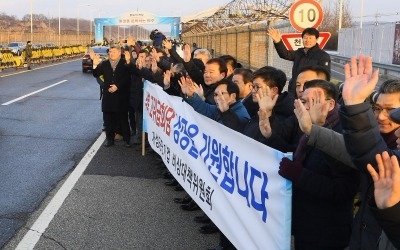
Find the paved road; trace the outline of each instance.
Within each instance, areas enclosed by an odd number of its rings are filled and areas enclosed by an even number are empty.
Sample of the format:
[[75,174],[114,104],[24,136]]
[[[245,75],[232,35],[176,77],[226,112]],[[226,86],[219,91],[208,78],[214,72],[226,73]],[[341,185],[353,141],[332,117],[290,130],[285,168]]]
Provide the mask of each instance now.
[[99,101],[95,83],[88,82],[88,79],[92,80],[89,75],[82,75],[79,66],[79,61],[72,62],[69,61],[51,65],[42,65],[31,71],[8,69],[0,73],[0,148],[1,154],[0,159],[0,247],[12,237],[19,228],[25,224],[31,213],[37,209],[41,202],[55,186],[76,164],[89,147],[98,136],[96,129],[101,125],[101,116],[99,116]]

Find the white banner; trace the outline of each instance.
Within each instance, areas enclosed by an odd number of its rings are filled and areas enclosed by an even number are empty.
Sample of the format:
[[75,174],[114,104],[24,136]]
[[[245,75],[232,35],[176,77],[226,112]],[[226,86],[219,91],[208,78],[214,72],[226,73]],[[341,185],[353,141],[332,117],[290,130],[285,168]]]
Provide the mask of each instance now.
[[255,141],[212,120],[194,111],[192,107],[178,97],[168,95],[159,86],[145,81],[144,94],[143,126],[148,135],[150,145],[162,158],[166,166],[185,190],[234,245],[239,249],[290,249],[291,209],[291,197],[292,193],[291,182],[278,175],[279,163],[284,154]]

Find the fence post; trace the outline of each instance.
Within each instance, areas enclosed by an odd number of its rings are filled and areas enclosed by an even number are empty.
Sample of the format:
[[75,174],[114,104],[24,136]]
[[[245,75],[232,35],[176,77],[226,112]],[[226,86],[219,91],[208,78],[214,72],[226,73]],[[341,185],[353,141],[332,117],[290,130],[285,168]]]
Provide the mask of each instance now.
[[238,43],[238,31],[236,26],[235,28],[235,46],[236,44],[235,49],[235,58],[239,57],[238,56],[238,46],[239,48]]
[[248,67],[250,70],[252,65],[251,62],[251,48],[250,50],[252,42],[251,37],[251,25],[248,25],[249,42],[248,57]]

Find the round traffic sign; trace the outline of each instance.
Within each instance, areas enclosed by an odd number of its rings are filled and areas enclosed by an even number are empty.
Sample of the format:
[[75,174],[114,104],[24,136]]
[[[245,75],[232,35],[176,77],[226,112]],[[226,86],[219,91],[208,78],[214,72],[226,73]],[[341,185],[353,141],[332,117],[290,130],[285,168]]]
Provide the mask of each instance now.
[[290,9],[289,16],[289,20],[291,24],[297,31],[301,32],[305,29],[310,27],[317,28],[321,25],[323,18],[323,10],[321,6],[317,1],[313,0],[301,0],[294,3]]

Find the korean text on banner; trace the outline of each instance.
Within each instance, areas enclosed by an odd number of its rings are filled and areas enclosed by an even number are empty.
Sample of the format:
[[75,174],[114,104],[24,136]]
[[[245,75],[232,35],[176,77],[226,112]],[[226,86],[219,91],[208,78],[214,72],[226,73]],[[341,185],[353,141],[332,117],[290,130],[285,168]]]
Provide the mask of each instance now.
[[278,175],[279,163],[284,154],[255,141],[212,120],[194,111],[192,107],[186,103],[179,97],[167,95],[159,86],[145,81],[144,94],[144,108],[143,112],[150,145],[159,154],[170,171],[186,191],[219,228],[238,249],[290,249],[291,201],[292,190],[291,183]]

